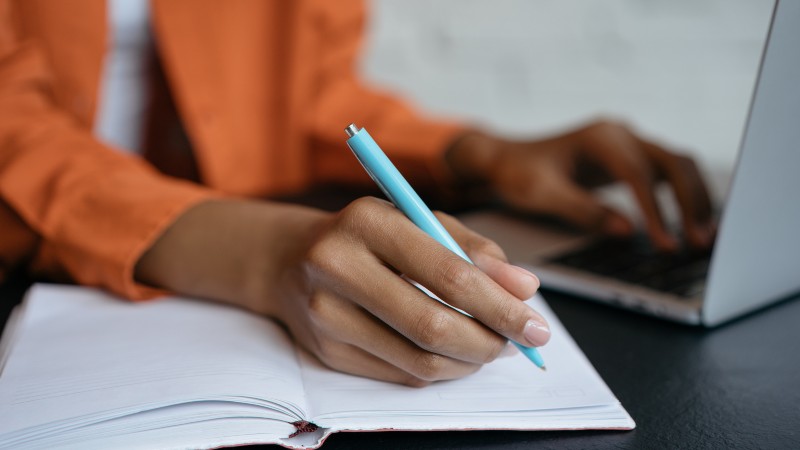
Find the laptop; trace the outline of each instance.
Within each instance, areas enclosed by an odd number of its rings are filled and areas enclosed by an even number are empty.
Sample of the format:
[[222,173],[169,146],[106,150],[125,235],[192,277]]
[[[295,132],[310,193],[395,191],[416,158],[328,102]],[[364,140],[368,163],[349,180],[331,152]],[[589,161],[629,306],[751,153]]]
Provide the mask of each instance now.
[[800,1],[784,1],[776,3],[734,172],[720,219],[718,233],[712,250],[704,253],[685,251],[667,255],[653,251],[643,238],[623,241],[579,234],[494,212],[480,212],[460,217],[465,224],[497,242],[505,249],[511,261],[529,268],[540,277],[543,286],[663,318],[694,325],[715,326],[800,292],[800,139],[800,17]]

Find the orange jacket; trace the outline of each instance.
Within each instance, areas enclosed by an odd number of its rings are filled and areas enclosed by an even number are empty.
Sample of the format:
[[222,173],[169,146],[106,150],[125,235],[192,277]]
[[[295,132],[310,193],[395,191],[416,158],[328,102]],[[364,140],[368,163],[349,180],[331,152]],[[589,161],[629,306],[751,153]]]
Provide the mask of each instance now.
[[354,73],[366,13],[360,0],[151,0],[153,29],[178,109],[193,145],[205,188],[161,175],[143,160],[109,149],[91,135],[107,38],[105,0],[0,0],[0,269],[28,260],[37,273],[65,274],[82,284],[102,286],[132,299],[154,294],[132,280],[133,266],[145,249],[187,208],[218,193],[257,196],[298,190],[320,181],[368,181],[344,144],[343,127],[352,121],[368,126],[403,172],[417,180],[439,170],[441,152],[460,130],[456,125],[423,120],[396,99],[365,89]]

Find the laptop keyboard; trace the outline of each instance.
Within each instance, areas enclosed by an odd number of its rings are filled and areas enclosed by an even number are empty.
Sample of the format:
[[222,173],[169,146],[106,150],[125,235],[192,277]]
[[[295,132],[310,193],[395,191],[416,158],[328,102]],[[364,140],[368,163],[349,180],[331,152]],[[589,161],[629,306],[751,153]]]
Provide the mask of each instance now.
[[637,285],[683,297],[690,298],[703,293],[711,255],[710,251],[698,251],[686,249],[673,253],[666,253],[655,251],[644,236],[633,239],[601,239],[576,251],[561,255],[549,261],[555,263]]

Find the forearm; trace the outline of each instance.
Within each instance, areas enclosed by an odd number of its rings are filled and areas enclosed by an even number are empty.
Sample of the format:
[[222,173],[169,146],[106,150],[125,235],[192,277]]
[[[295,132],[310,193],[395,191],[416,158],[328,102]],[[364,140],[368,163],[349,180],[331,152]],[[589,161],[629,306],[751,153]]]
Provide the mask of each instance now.
[[297,283],[286,281],[297,274],[286,273],[297,266],[289,260],[303,254],[302,246],[306,246],[328,213],[305,207],[265,202],[237,200],[211,200],[199,204],[185,212],[167,229],[141,257],[135,267],[135,277],[138,281],[182,294],[236,305],[263,315],[276,316],[276,301]]
[[[135,275],[141,281],[189,295],[233,304],[281,321],[296,341],[330,367],[341,371],[419,387],[434,380],[458,378],[472,372],[501,353],[508,337],[528,345],[543,345],[550,335],[542,319],[520,301],[534,293],[539,281],[524,270],[508,266],[499,247],[467,230],[453,218],[442,217],[478,266],[466,262],[432,240],[389,203],[373,198],[362,198],[334,214],[303,207],[263,202],[228,200],[204,202],[190,209],[171,225],[138,262]],[[453,306],[467,311],[480,323],[432,300],[398,276],[403,273],[429,287]]]

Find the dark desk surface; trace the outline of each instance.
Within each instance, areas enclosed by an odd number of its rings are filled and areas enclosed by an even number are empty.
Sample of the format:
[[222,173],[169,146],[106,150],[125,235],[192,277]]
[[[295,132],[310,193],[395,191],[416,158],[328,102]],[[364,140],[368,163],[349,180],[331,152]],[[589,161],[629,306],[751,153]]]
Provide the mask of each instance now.
[[[712,330],[689,327],[639,315],[553,292],[543,291],[546,299],[597,370],[637,423],[634,431],[494,432],[484,431],[415,433],[411,432],[347,433],[334,435],[321,447],[325,450],[344,449],[513,449],[544,448],[577,449],[631,448],[642,449],[673,448],[800,448],[800,300],[789,300]],[[26,286],[21,279],[0,287],[0,320],[4,321],[12,301],[20,299]]]

